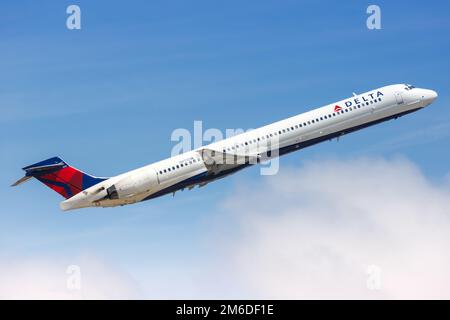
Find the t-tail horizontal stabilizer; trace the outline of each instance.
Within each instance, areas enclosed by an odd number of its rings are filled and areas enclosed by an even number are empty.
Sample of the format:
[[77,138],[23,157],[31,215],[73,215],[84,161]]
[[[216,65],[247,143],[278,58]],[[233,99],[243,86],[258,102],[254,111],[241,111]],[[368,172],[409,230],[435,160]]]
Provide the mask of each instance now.
[[100,178],[89,175],[69,165],[60,158],[58,157],[54,157],[23,168],[22,168],[25,172],[25,176],[20,179],[10,186],[16,186],[21,184],[34,177],[67,199],[92,186],[107,179],[108,178]]

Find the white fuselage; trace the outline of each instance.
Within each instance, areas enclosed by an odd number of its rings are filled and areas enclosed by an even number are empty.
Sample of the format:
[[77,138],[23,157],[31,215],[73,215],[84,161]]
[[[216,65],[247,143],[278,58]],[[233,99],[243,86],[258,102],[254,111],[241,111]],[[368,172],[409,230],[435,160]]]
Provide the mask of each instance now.
[[[361,94],[261,127],[146,166],[111,178],[95,185],[62,202],[61,209],[66,210],[93,206],[108,207],[129,204],[149,199],[185,188],[191,188],[197,185],[201,186],[245,167],[250,163],[248,159],[264,160],[331,139],[356,130],[418,110],[430,104],[437,96],[435,91],[400,84],[383,87]],[[246,160],[224,165],[220,164],[208,165],[204,150],[211,152]]]

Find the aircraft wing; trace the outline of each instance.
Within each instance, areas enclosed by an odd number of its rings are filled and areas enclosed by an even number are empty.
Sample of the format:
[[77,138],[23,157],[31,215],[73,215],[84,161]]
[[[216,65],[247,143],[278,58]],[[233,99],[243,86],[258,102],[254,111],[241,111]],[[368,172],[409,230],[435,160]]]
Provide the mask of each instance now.
[[248,164],[254,164],[259,163],[260,155],[243,155],[239,154],[225,153],[220,151],[204,148],[196,152],[198,152],[202,158],[207,169],[210,174],[216,174],[220,172],[235,168],[241,165]]

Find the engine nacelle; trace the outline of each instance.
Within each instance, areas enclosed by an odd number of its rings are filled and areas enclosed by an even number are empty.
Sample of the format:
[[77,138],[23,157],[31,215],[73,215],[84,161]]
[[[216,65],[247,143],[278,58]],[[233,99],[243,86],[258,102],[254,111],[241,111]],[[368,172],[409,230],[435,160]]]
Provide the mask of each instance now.
[[133,173],[123,178],[115,183],[107,189],[107,198],[112,199],[122,199],[132,197],[139,194],[150,191],[153,187],[157,185],[157,177],[156,173],[153,168],[143,168],[142,170]]

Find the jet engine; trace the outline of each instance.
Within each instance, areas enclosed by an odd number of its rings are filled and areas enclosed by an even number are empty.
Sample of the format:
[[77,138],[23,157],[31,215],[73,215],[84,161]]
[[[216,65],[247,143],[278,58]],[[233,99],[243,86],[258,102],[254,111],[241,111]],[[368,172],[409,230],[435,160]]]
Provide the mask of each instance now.
[[156,173],[153,168],[143,168],[143,169],[126,176],[119,180],[115,183],[106,189],[107,194],[106,198],[113,200],[118,199],[122,199],[132,197],[139,194],[150,191],[153,187],[157,185],[157,177]]

